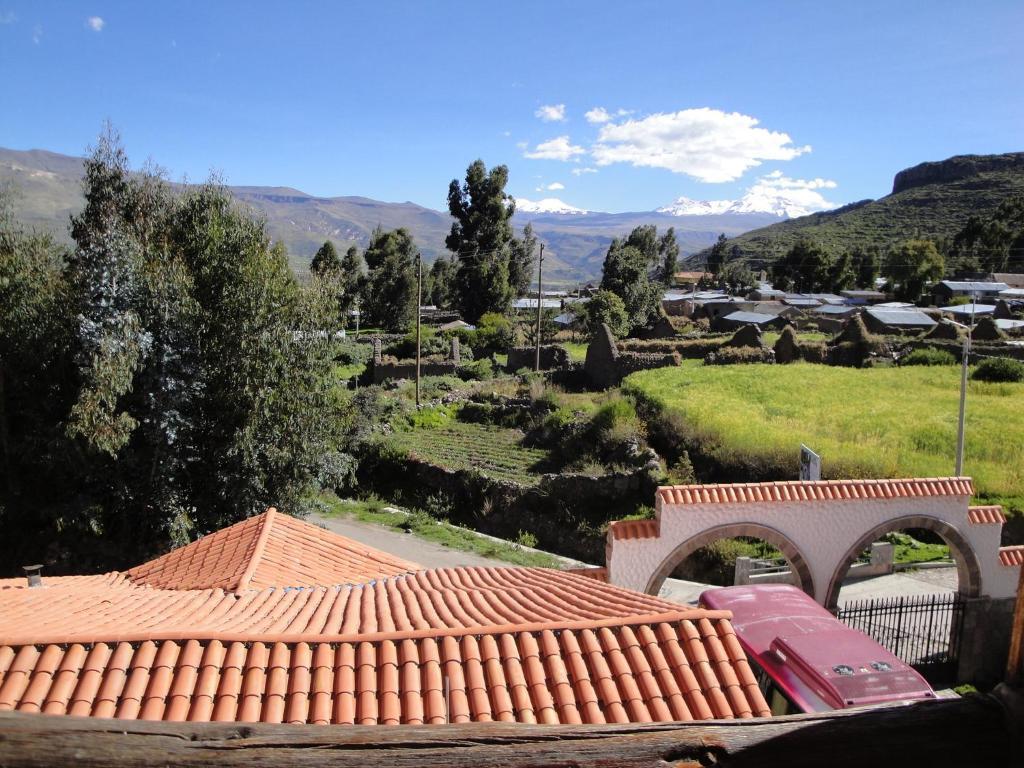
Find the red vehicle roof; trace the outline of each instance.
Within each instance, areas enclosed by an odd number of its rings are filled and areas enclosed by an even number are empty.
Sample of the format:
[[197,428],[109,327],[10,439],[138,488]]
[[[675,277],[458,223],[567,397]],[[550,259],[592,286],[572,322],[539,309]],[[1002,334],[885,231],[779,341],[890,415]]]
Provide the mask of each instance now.
[[845,625],[798,588],[788,585],[759,585],[712,589],[701,594],[700,601],[704,607],[732,612],[734,629],[745,651],[764,669],[795,704],[807,713],[911,699],[934,698],[934,691],[917,672],[865,634]]

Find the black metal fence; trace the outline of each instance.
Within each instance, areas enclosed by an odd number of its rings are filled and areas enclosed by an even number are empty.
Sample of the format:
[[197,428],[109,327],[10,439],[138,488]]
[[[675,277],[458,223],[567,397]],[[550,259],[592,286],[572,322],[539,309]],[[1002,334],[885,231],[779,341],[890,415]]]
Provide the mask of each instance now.
[[958,593],[915,596],[903,596],[850,602],[839,607],[837,617],[846,624],[867,634],[898,657],[916,669],[931,683],[947,683],[955,680],[963,620],[964,600]]

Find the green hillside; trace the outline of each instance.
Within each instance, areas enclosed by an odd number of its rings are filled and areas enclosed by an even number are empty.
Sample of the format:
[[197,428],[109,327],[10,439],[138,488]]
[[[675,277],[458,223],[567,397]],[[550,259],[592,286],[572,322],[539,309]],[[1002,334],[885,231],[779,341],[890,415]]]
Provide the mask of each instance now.
[[[313,254],[329,238],[342,250],[353,244],[364,249],[375,226],[391,229],[403,227],[411,232],[427,263],[448,252],[443,244],[453,222],[448,213],[408,202],[392,203],[354,196],[317,197],[290,187],[234,186],[228,188],[236,198],[265,216],[270,236],[286,245],[293,270],[300,275],[306,273]],[[655,212],[613,214],[593,213],[576,216],[516,213],[513,226],[520,231],[530,221],[538,237],[545,243],[545,278],[549,286],[598,279],[608,246],[614,237],[623,237],[639,224],[654,224],[662,231],[674,225],[682,254],[689,254],[712,244],[720,231],[733,236],[776,218],[768,214],[675,217]],[[69,217],[82,208],[82,159],[42,150],[19,151],[0,148],[0,187],[10,187],[14,193],[14,214],[29,227],[50,231],[59,238],[70,243],[67,229]],[[439,202],[447,181],[441,178],[438,186]]]
[[[991,214],[1009,195],[1024,194],[1024,152],[999,155],[971,155],[957,156],[944,161],[924,163],[896,174],[892,194],[877,200],[865,200],[834,210],[788,220],[744,233],[729,240],[729,245],[738,247],[739,255],[753,260],[769,262],[783,255],[799,238],[808,237],[835,251],[875,245],[882,247],[912,237],[934,239],[954,236],[964,225],[970,216]],[[709,253],[706,249],[690,257],[693,263],[702,263]]]

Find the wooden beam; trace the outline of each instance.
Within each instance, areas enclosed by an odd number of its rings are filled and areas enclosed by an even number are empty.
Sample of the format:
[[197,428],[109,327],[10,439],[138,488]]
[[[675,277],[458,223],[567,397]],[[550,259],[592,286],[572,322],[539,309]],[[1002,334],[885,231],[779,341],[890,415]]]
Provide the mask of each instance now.
[[1020,570],[1007,664],[1006,683],[1015,688],[1020,689],[1024,684],[1024,566]]
[[844,768],[896,764],[934,768],[1021,765],[1021,722],[1010,714],[1022,698],[1008,689],[996,694],[875,709],[753,720],[594,726],[538,726],[501,723],[431,726],[333,726],[129,721],[9,712],[0,713],[0,766],[15,768],[64,765],[79,767],[146,768],[153,766],[301,767],[410,768],[501,766],[505,768],[635,766],[767,766]]

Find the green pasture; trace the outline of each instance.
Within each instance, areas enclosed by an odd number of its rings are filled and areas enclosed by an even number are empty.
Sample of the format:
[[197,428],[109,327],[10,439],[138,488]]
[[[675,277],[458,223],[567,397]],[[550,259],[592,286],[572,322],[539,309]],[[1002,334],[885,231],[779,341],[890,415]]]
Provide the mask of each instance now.
[[[954,474],[960,378],[959,366],[856,369],[798,363],[791,365],[688,366],[639,372],[627,378],[623,388],[638,397],[650,399],[681,415],[691,449],[738,473],[797,477],[799,443],[806,443],[822,456],[824,478],[948,476]],[[1011,513],[1024,513],[1024,384],[996,384],[971,381],[968,385],[964,473],[974,478],[978,497],[1005,505]]]

